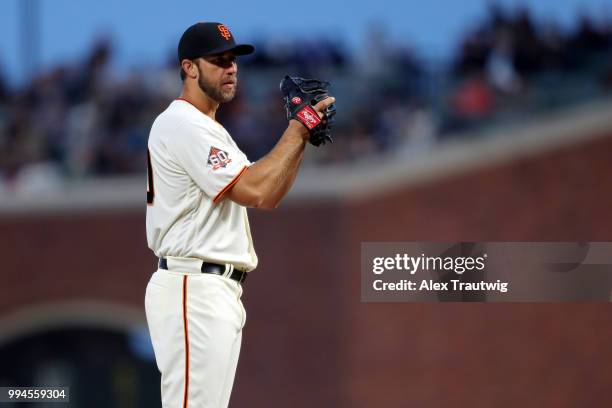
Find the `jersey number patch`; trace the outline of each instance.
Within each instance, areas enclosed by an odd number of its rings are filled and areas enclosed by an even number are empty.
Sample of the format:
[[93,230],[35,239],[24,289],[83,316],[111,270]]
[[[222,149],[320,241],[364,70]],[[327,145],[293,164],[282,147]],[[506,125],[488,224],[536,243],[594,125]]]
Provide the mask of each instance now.
[[147,148],[147,203],[148,205],[152,205],[154,201],[154,191],[153,174],[151,161],[150,154],[149,150]]

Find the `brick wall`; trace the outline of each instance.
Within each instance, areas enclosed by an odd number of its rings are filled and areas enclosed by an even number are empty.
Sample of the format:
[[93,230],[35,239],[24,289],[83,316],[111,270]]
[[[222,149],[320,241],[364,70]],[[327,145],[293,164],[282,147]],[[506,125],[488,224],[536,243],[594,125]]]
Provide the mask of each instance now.
[[[608,389],[612,379],[612,310],[609,304],[366,304],[359,302],[359,253],[361,241],[460,241],[612,240],[612,189],[608,186],[612,171],[612,136],[530,158],[454,176],[432,183],[355,202],[305,206],[289,205],[272,212],[251,211],[253,233],[261,267],[247,280],[244,297],[248,318],[232,403],[236,406],[265,407],[303,407],[508,406],[605,406],[612,403]],[[143,210],[0,218],[0,245],[3,262],[0,315],[25,306],[59,300],[105,300],[142,309],[145,284],[156,263],[146,245]]]

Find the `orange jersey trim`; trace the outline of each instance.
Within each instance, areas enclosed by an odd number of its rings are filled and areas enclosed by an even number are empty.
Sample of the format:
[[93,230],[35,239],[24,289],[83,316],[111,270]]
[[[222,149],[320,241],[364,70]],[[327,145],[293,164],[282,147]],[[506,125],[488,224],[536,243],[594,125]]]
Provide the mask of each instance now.
[[185,382],[184,389],[183,408],[188,408],[188,401],[189,379],[189,340],[188,331],[187,308],[187,276],[183,276],[183,314],[184,328],[185,350]]
[[188,103],[195,107],[195,105],[193,103],[186,99],[181,97],[174,99],[176,100],[180,100]]
[[217,203],[227,191],[233,187],[244,173],[245,173],[248,168],[248,166],[244,166],[242,170],[236,175],[232,181],[217,194],[213,200],[213,203]]

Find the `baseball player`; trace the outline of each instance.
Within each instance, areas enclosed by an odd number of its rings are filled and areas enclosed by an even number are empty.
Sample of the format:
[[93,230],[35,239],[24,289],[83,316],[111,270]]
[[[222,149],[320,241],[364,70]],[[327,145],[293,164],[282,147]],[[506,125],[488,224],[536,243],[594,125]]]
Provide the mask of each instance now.
[[247,44],[237,44],[230,30],[224,24],[208,22],[195,24],[186,30],[179,41],[178,55],[183,83],[182,94],[153,122],[148,143],[148,179],[146,229],[148,245],[159,258],[158,270],[154,272],[146,288],[145,303],[147,321],[161,378],[161,395],[163,408],[228,407],[241,344],[241,335],[246,317],[241,298],[243,281],[258,264],[245,207],[275,209],[293,184],[308,141],[319,144],[329,138],[334,98],[328,95],[323,82],[286,77],[282,86],[289,123],[278,143],[266,156],[254,163],[250,162],[215,116],[220,104],[232,101],[238,84],[236,56],[253,53],[254,47]]

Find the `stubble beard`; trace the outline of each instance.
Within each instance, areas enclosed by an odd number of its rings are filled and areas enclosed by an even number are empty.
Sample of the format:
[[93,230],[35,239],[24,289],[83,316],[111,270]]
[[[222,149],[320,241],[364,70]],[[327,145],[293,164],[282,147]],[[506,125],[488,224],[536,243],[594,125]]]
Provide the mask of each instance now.
[[237,82],[229,91],[224,91],[220,86],[216,86],[207,80],[200,70],[198,80],[198,84],[201,90],[212,99],[216,102],[220,104],[230,102],[234,97],[236,92],[237,86]]

